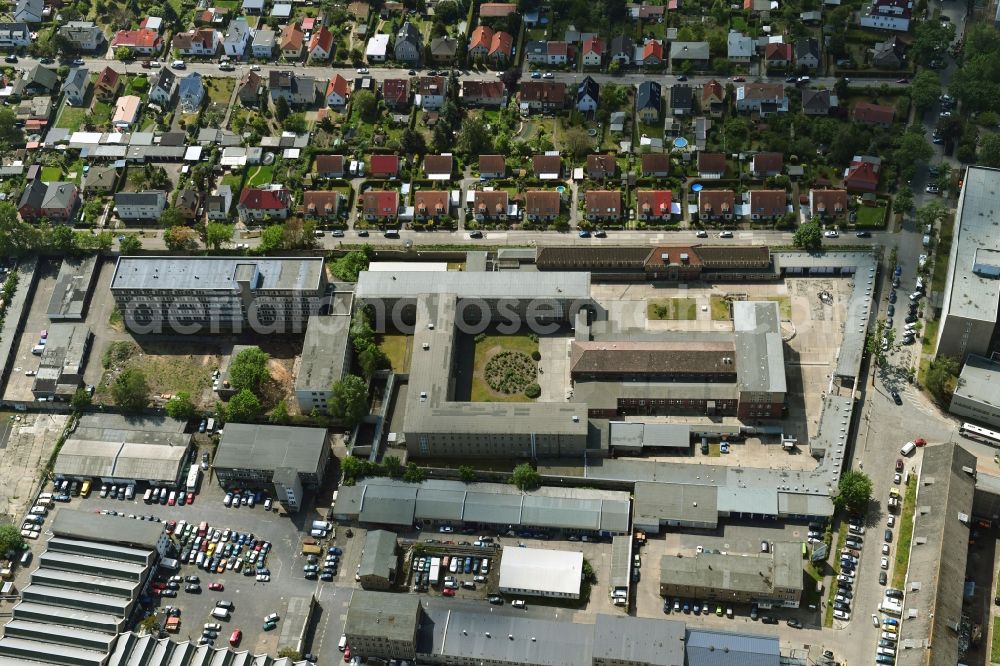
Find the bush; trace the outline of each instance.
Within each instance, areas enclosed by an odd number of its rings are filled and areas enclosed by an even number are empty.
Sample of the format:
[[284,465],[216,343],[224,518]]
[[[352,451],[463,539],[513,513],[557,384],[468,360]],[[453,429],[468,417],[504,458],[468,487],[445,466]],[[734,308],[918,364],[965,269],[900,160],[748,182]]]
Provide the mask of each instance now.
[[484,333],[480,333],[475,336],[474,341],[478,344],[483,342],[486,338],[486,334]]
[[541,393],[540,387],[537,383],[533,383],[526,387],[524,393],[528,398],[535,399],[539,397]]
[[531,358],[536,362],[540,360],[541,358],[540,352],[538,350],[534,350],[531,354]]

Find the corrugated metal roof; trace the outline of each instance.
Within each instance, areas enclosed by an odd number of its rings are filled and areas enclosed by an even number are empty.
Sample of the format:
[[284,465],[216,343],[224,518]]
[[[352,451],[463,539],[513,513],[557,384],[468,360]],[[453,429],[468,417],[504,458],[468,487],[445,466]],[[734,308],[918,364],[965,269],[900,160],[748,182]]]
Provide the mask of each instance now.
[[596,531],[600,529],[601,500],[586,500],[532,496],[525,496],[522,504],[521,525],[569,529],[589,530]]
[[693,629],[687,631],[687,666],[778,666],[780,662],[779,639],[775,636],[760,636]]
[[369,486],[366,491],[360,513],[359,520],[370,523],[392,525],[413,525],[416,500],[416,486]]
[[522,504],[520,496],[502,495],[478,492],[469,492],[466,497],[464,521],[472,523],[485,523],[499,525],[512,524],[520,524],[521,518],[521,508]]
[[464,490],[442,490],[427,488],[422,488],[418,491],[415,512],[415,516],[419,520],[462,521],[466,494]]

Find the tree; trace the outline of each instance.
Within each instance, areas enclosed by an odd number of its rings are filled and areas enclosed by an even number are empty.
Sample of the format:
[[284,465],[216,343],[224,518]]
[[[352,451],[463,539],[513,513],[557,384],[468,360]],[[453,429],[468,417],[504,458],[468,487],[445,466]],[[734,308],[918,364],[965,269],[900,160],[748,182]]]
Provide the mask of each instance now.
[[259,419],[263,412],[263,408],[259,399],[251,390],[244,388],[234,395],[230,400],[227,407],[227,420],[231,422],[242,422],[246,423],[253,422]]
[[278,121],[282,122],[287,118],[291,111],[291,110],[287,101],[283,96],[279,96],[274,103],[275,109],[275,116]]
[[512,473],[511,482],[519,489],[523,491],[528,491],[536,489],[541,486],[541,475],[528,463],[523,463],[516,466]]
[[206,243],[217,250],[220,249],[222,244],[230,242],[232,240],[234,232],[234,225],[216,222],[209,222],[206,227]]
[[24,144],[23,130],[17,125],[18,121],[15,112],[8,107],[5,107],[0,110],[0,146],[6,149]]
[[265,228],[261,234],[261,241],[259,246],[262,251],[267,252],[284,248],[284,232],[281,225],[272,225]]
[[74,392],[70,402],[70,405],[73,412],[78,413],[89,407],[91,404],[91,397],[89,392],[85,388],[81,387]]
[[392,478],[400,478],[404,472],[404,467],[400,459],[396,456],[386,456],[383,461],[383,466],[387,474]]
[[894,204],[895,208],[898,212],[907,212],[913,209],[913,191],[908,187],[904,186],[897,192]]
[[466,465],[461,465],[458,469],[460,480],[465,483],[471,483],[475,481],[477,476],[475,469],[473,467]]
[[349,252],[332,263],[331,268],[331,272],[337,280],[344,282],[357,282],[360,272],[366,271],[370,262],[372,252],[371,247],[366,245],[360,250],[356,250]]
[[403,480],[409,483],[419,483],[425,480],[426,475],[423,469],[419,467],[413,462],[409,462],[403,475]]
[[377,371],[390,368],[390,361],[387,355],[376,344],[368,344],[358,355],[358,362],[361,367],[363,375],[366,379],[371,379]]
[[16,526],[9,524],[0,525],[0,553],[6,555],[7,553],[14,552],[16,553],[22,550],[25,542]]
[[949,404],[956,385],[959,366],[957,359],[949,356],[939,356],[931,361],[925,374],[924,383],[928,390],[940,405],[945,406]]
[[[37,228],[23,222],[19,219],[16,206],[11,201],[2,201],[0,205],[0,255],[15,257],[20,256],[36,248],[39,241],[39,233]],[[1,114],[7,109],[0,109]]]
[[458,135],[457,144],[458,151],[470,156],[477,156],[481,154],[490,152],[492,149],[492,135],[487,129],[484,123],[478,118],[469,118],[463,122]]
[[[894,332],[891,327],[887,326],[885,320],[876,320],[874,329],[869,332],[865,342],[865,351],[874,359],[876,367],[884,365],[886,355],[892,348],[892,342],[894,342]],[[892,341],[888,336],[892,336]]]
[[426,141],[422,133],[411,128],[407,127],[400,136],[399,143],[400,151],[407,154],[414,155],[424,155],[427,151]]
[[794,245],[812,252],[821,249],[822,245],[822,230],[818,221],[814,219],[803,224],[794,232],[793,241]]
[[164,241],[168,250],[177,251],[191,251],[197,249],[197,233],[192,229],[185,226],[173,226],[164,231]]
[[196,414],[196,408],[192,401],[189,393],[184,391],[179,391],[167,401],[165,405],[166,412],[170,417],[187,421],[194,418]]
[[185,225],[186,220],[179,208],[169,206],[164,209],[160,216],[160,223],[163,227],[167,228]]
[[433,132],[432,143],[434,150],[441,153],[448,152],[452,149],[453,139],[452,131],[448,128],[446,123],[439,121],[436,125]]
[[138,235],[134,233],[124,235],[119,242],[119,251],[121,255],[131,255],[136,253],[141,249],[142,245],[141,241]]
[[270,376],[267,367],[270,355],[255,346],[240,351],[232,360],[229,369],[229,376],[233,389],[237,391],[248,389],[253,392],[259,391],[260,387]]
[[894,155],[901,174],[908,179],[914,174],[918,163],[924,163],[932,157],[934,153],[932,146],[926,139],[921,128],[905,132]]
[[132,59],[132,51],[127,47],[115,47],[114,54],[114,59],[121,61],[127,61]]
[[978,162],[982,165],[990,167],[996,167],[1000,166],[1000,134],[988,133],[983,136],[979,144],[977,154]]
[[365,470],[365,461],[351,456],[347,456],[340,462],[341,470],[346,484],[350,485],[364,474]]
[[837,492],[833,499],[836,506],[852,514],[864,514],[867,510],[871,498],[873,486],[871,480],[865,473],[855,470],[849,470],[841,476]]
[[328,407],[331,414],[345,423],[348,427],[352,427],[361,421],[368,410],[368,388],[364,380],[355,375],[349,375],[332,385]]
[[954,37],[955,29],[954,24],[933,20],[919,21],[914,31],[914,37],[912,51],[919,64],[926,65],[943,54]]
[[126,368],[119,375],[112,384],[111,391],[116,405],[125,411],[134,412],[145,408],[149,401],[150,389],[143,372],[135,368]]
[[286,646],[278,649],[277,656],[280,658],[287,658],[293,661],[297,661],[301,660],[301,653],[291,646]]
[[574,158],[579,159],[583,158],[593,150],[593,140],[587,133],[583,127],[575,126],[566,130],[563,136],[563,143],[567,150]]
[[378,103],[373,93],[366,90],[362,90],[354,93],[351,102],[353,107],[364,121],[368,122],[372,122],[377,119]]
[[288,412],[287,402],[283,399],[276,404],[269,415],[268,419],[270,423],[278,425],[286,425],[290,422],[291,418]]
[[910,86],[910,96],[917,112],[921,114],[933,106],[937,101],[941,93],[941,86],[940,79],[937,73],[932,70],[925,69],[916,74],[912,80]]

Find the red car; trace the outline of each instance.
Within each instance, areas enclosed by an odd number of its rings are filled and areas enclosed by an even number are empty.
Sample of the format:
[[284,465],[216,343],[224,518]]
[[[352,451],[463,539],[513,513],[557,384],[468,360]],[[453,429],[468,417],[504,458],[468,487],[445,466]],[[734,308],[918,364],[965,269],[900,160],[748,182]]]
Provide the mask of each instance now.
[[166,524],[166,530],[168,534],[171,534],[176,530],[177,520],[168,520]]
[[745,82],[746,80],[747,79],[743,76],[738,76],[731,79],[735,82]]
[[904,464],[901,458],[898,458],[895,464],[895,468],[896,472],[902,472],[904,468]]
[[224,585],[219,582],[214,582],[208,585],[208,589],[214,591],[224,591]]
[[344,662],[348,662],[350,661],[351,653],[350,648],[348,645],[345,649],[343,658]]
[[186,498],[186,503],[189,504],[193,504],[194,502],[194,498],[195,496],[193,492],[188,492]]
[[922,447],[926,445],[927,443],[925,439],[923,438],[917,438],[914,440],[914,444],[918,447]]
[[445,588],[442,592],[443,596],[453,597],[456,593],[455,589],[451,588]]

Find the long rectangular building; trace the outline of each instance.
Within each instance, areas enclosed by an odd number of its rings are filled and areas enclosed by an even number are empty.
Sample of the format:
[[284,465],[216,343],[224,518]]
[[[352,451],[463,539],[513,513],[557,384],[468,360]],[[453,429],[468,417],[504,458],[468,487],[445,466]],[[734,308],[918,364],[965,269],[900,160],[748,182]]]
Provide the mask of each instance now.
[[111,291],[127,327],[135,333],[152,334],[161,332],[194,333],[252,332],[266,334],[304,332],[309,316],[322,313],[325,306],[326,277],[323,257],[266,258],[244,257],[119,257],[112,280]]
[[83,382],[83,376],[93,337],[89,327],[83,324],[57,323],[50,326],[48,330],[48,336],[32,389],[33,397],[65,401],[70,400]]
[[971,353],[967,358],[949,405],[949,413],[994,427],[1000,427],[1000,374],[1000,363]]

